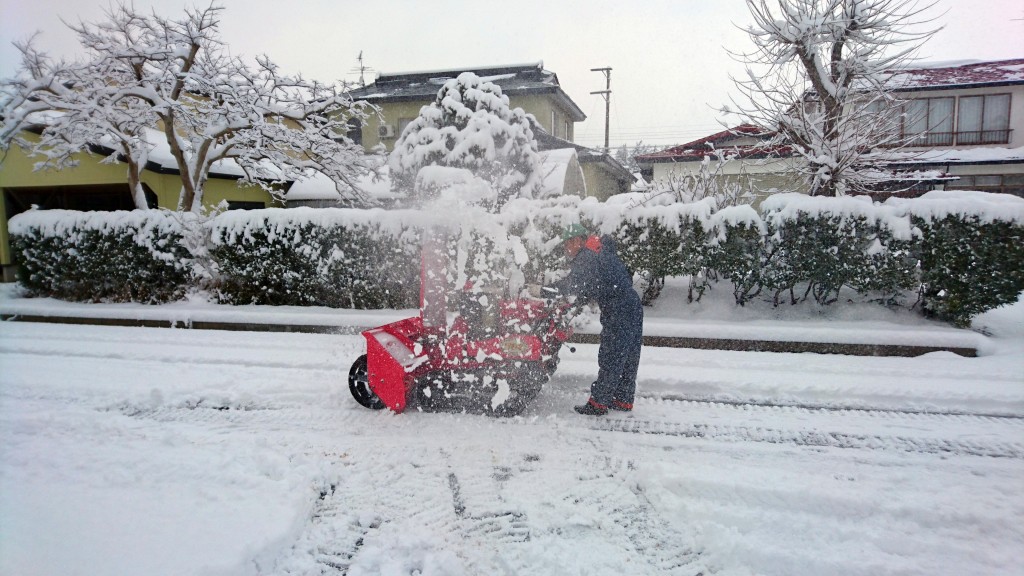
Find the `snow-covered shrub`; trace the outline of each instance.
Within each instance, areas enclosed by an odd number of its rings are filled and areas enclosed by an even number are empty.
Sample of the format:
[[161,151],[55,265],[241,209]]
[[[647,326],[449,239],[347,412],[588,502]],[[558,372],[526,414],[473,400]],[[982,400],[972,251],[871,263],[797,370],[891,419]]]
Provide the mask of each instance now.
[[703,273],[706,267],[707,223],[715,207],[715,198],[707,198],[698,202],[665,206],[639,207],[631,209],[624,213],[622,222],[615,232],[615,237],[619,245],[619,253],[628,269],[642,278],[644,285],[642,300],[645,305],[650,305],[659,296],[667,276],[691,276],[689,300],[699,300],[706,286],[706,277]]
[[60,210],[32,210],[12,217],[9,224],[11,243],[18,260],[20,281],[30,294],[74,301],[104,301],[153,303],[170,301],[182,297],[193,282],[193,258],[182,241],[181,215],[152,210],[105,212],[84,212]]
[[919,198],[907,200],[893,199],[886,203],[911,216],[914,226],[921,230],[921,241],[916,247],[916,255],[920,260],[922,307],[926,313],[962,326],[968,326],[973,316],[1006,304],[1016,302],[1024,287],[1024,199],[1009,195],[961,191],[933,191]]
[[763,286],[763,269],[766,258],[764,238],[766,234],[766,227],[758,214],[750,205],[739,205],[724,208],[711,216],[709,223],[709,231],[707,253],[708,266],[715,270],[721,278],[729,280],[733,286],[733,292],[736,303],[742,306],[760,293]]
[[419,114],[403,131],[389,157],[389,166],[395,187],[406,194],[415,195],[415,183],[421,168],[435,166],[467,169],[475,176],[488,182],[495,194],[492,206],[499,207],[510,199],[518,197],[534,197],[540,185],[539,172],[540,159],[528,116],[521,108],[509,108],[509,101],[496,84],[484,80],[469,71],[444,84],[431,105],[422,107]]
[[366,309],[415,307],[419,288],[418,275],[419,233],[406,219],[409,213],[374,210],[297,208],[285,210],[275,209],[226,212],[211,221],[211,254],[221,273],[220,295],[225,301],[239,304],[310,305]]
[[775,291],[775,304],[783,292],[789,290],[793,304],[797,301],[794,291],[797,285],[807,283],[802,300],[811,295],[821,305],[835,302],[842,287],[849,286],[864,292],[871,290],[910,288],[913,284],[913,265],[906,252],[912,236],[909,220],[890,207],[874,204],[868,197],[844,197],[834,198],[812,197],[801,194],[777,194],[765,200],[761,206],[766,227],[765,250],[762,279],[764,287]]

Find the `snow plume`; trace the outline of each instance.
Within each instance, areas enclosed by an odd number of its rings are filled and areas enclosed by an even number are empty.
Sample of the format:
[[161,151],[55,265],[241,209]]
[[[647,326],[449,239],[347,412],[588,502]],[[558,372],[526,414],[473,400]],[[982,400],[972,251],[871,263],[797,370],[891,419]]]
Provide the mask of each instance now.
[[488,209],[499,195],[493,184],[466,169],[440,166],[425,166],[417,172],[414,192],[422,218],[422,234],[439,235],[445,238],[449,266],[446,272],[448,286],[473,292],[500,290],[515,293],[526,283],[522,270],[528,263],[528,254],[521,240],[510,233],[499,217]]

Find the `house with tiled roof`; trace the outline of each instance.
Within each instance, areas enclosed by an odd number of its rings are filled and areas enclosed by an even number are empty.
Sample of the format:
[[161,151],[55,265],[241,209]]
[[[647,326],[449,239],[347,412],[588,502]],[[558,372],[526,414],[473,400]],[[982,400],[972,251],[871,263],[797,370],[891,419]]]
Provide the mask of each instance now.
[[352,98],[376,105],[381,111],[380,118],[370,117],[366,126],[353,128],[349,136],[369,150],[381,143],[390,151],[404,129],[419,114],[420,108],[432,103],[444,83],[465,72],[472,72],[486,81],[496,84],[509,99],[510,106],[521,108],[535,119],[534,130],[541,151],[574,148],[583,172],[586,194],[603,200],[612,195],[629,191],[633,178],[629,171],[607,153],[574,144],[575,123],[585,120],[587,116],[562,88],[555,73],[545,69],[542,62],[524,64],[378,74],[373,83],[350,92]]
[[[969,189],[1024,195],[1024,59],[979,62],[942,63],[892,71],[884,84],[904,102],[900,110],[880,111],[899,114],[901,135],[912,140],[913,145],[892,154],[891,168],[910,172],[916,178],[912,185],[898,186],[902,195],[918,194],[931,189]],[[704,159],[726,158],[719,177],[753,189],[762,197],[775,191],[806,191],[807,185],[793,167],[800,159],[785,145],[765,146],[774,135],[751,125],[740,125],[688,143],[638,157],[644,177],[649,181],[667,180],[673,172],[685,174],[696,173]],[[880,198],[893,192],[879,190]]]

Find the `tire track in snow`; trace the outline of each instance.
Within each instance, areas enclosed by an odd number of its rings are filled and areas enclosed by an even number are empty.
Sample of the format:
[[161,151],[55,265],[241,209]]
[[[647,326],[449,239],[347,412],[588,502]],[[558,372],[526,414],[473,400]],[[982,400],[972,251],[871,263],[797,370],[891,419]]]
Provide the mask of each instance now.
[[[656,435],[724,441],[787,444],[800,446],[863,449],[931,454],[1000,457],[1024,459],[1024,443],[947,437],[916,437],[904,434],[865,433],[843,427],[857,428],[846,418],[879,420],[894,428],[925,428],[931,431],[963,429],[992,431],[1009,427],[1011,431],[1000,437],[1020,437],[1018,430],[1024,426],[1023,419],[963,414],[942,414],[888,410],[856,410],[706,401],[668,399],[655,402],[697,408],[705,407],[735,411],[745,418],[769,419],[779,422],[800,415],[829,415],[828,428],[794,429],[783,426],[704,423],[613,416],[586,420],[582,428],[645,435]],[[199,398],[175,405],[155,407],[125,402],[106,408],[130,416],[166,422],[185,421],[223,427],[260,429],[285,427],[324,431],[369,426],[381,414],[357,409],[342,411],[329,406],[307,411],[308,406],[293,400],[286,405],[256,403],[250,398],[241,403]],[[500,420],[508,426],[537,426],[525,420]],[[295,414],[294,409],[304,409],[300,417]]]
[[[375,452],[383,449],[389,457],[359,456],[362,448],[351,450],[335,474],[318,480],[311,496],[310,514],[286,548],[266,553],[256,563],[264,574],[346,574],[357,562],[361,568],[374,568],[373,560],[394,544],[396,536],[426,530],[435,540],[395,552],[409,556],[411,562],[446,545],[464,551],[460,556],[469,573],[507,574],[554,573],[543,565],[545,548],[556,538],[587,542],[586,549],[612,549],[629,558],[637,573],[668,576],[710,575],[687,536],[667,531],[665,522],[630,477],[636,470],[631,460],[603,456],[591,461],[597,450],[590,438],[568,438],[558,451],[566,453],[566,463],[555,462],[556,475],[552,479],[543,451],[492,453],[489,461],[479,462],[477,452],[417,445],[403,425],[397,439],[386,433],[374,435]],[[322,430],[328,433],[373,428],[373,424],[395,420],[384,413],[354,410],[341,413],[334,408],[301,411],[272,405],[220,405],[201,401],[152,409],[128,404],[110,408],[131,417],[194,424],[245,435],[251,430],[302,429],[306,434]],[[510,431],[533,426],[524,421],[467,417],[467,424],[511,426]],[[523,498],[556,513],[556,517],[533,521]],[[578,519],[556,512],[570,507],[579,517],[600,519],[600,525],[580,525]],[[302,449],[318,451],[333,441],[328,437]],[[490,555],[476,555],[475,550],[490,550]],[[582,473],[577,463],[588,462]]]
[[303,360],[279,361],[268,361],[248,357],[235,359],[217,358],[203,358],[192,355],[155,354],[151,351],[135,353],[115,352],[82,352],[67,350],[48,350],[9,346],[0,346],[0,354],[39,356],[49,358],[56,356],[71,358],[124,361],[130,362],[158,363],[171,365],[192,364],[208,366],[233,366],[257,368],[322,371],[342,373],[342,365],[338,363],[324,362],[313,364]]
[[787,402],[763,400],[724,400],[696,398],[672,394],[650,395],[641,394],[640,397],[659,403],[671,404],[676,403],[688,406],[728,406],[743,410],[755,408],[786,409],[796,409],[810,413],[856,413],[878,418],[911,418],[918,417],[922,420],[935,420],[950,417],[950,421],[1001,422],[1010,425],[1024,426],[1024,415],[944,410],[927,410],[896,408],[884,408],[865,406],[843,406],[803,402]]
[[739,442],[752,442],[817,447],[864,449],[932,454],[980,456],[1024,459],[1024,446],[1018,443],[1002,442],[973,442],[965,440],[920,438],[812,430],[808,431],[789,430],[780,428],[685,423],[641,420],[633,418],[610,418],[593,421],[589,427],[594,430],[647,435],[657,435]]

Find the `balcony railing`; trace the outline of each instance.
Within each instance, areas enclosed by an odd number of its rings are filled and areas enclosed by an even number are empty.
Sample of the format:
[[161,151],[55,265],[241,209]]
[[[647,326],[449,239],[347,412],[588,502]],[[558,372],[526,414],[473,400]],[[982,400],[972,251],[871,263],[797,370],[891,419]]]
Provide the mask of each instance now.
[[1011,129],[965,131],[953,132],[932,132],[916,135],[906,135],[912,137],[911,146],[941,146],[964,145],[997,144],[1009,144]]
[[1010,129],[1005,129],[1001,130],[963,131],[957,133],[956,138],[958,144],[1006,144],[1010,142]]

